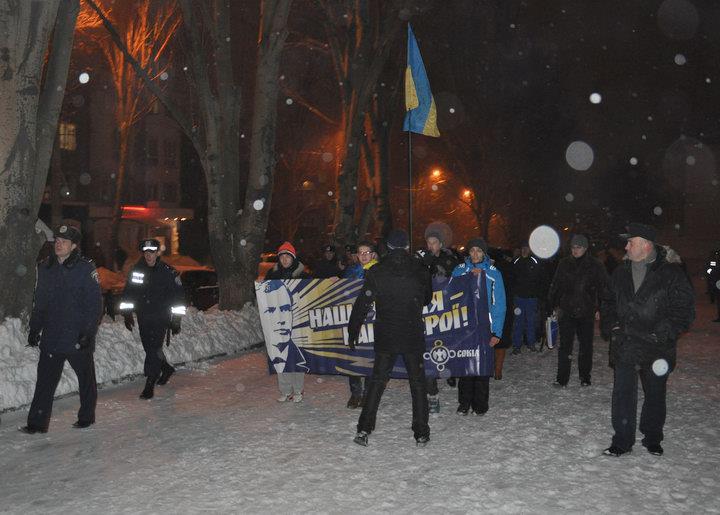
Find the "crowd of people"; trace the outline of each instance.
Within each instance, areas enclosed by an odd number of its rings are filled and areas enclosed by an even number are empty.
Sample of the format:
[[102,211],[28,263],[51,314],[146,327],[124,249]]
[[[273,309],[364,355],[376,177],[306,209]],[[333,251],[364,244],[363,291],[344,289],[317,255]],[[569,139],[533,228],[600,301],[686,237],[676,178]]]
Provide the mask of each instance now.
[[[677,338],[688,329],[695,316],[692,285],[677,253],[658,243],[654,227],[632,222],[624,235],[626,258],[608,274],[605,266],[589,253],[589,239],[576,233],[569,242],[570,253],[555,263],[537,258],[525,241],[513,257],[489,248],[484,238],[471,238],[464,247],[464,256],[451,247],[451,232],[433,224],[425,232],[425,247],[411,254],[408,234],[394,229],[383,242],[382,252],[371,240],[346,246],[341,257],[333,245],[324,245],[313,272],[301,262],[292,243],[286,241],[277,249],[278,263],[266,274],[265,292],[278,298],[274,311],[283,329],[269,360],[277,373],[281,402],[303,402],[306,367],[301,351],[292,352],[292,294],[281,280],[303,278],[363,280],[362,289],[355,302],[348,325],[348,345],[353,352],[368,311],[375,306],[374,367],[369,377],[349,376],[349,409],[362,408],[354,441],[365,447],[374,428],[380,400],[398,356],[405,362],[412,400],[412,429],[418,446],[426,446],[430,438],[429,413],[441,411],[437,378],[425,376],[423,308],[432,300],[432,281],[467,275],[477,276],[472,292],[479,305],[478,344],[492,347],[492,355],[474,375],[447,379],[449,386],[457,386],[457,414],[485,415],[489,408],[490,377],[501,381],[506,349],[512,347],[512,353],[537,352],[544,335],[539,322],[551,313],[558,320],[560,340],[554,386],[564,389],[570,381],[574,343],[578,340],[578,376],[581,387],[592,386],[594,327],[598,319],[602,338],[610,342],[609,362],[614,369],[612,408],[613,438],[604,454],[617,457],[630,453],[635,442],[638,379],[645,393],[638,429],[643,433],[642,445],[653,455],[662,455],[667,378],[675,367]],[[40,348],[36,386],[24,433],[44,433],[48,431],[54,395],[65,361],[69,362],[79,381],[80,403],[76,429],[94,425],[97,396],[93,350],[103,305],[95,264],[79,254],[80,230],[63,224],[55,230],[53,252],[38,265],[38,277],[27,345]],[[136,316],[145,356],[144,373],[147,379],[140,398],[152,399],[155,385],[164,385],[175,371],[164,356],[163,345],[180,331],[180,320],[185,311],[179,275],[160,258],[160,243],[154,239],[140,241],[141,258],[130,271],[120,306],[128,330],[133,331]]]
[[[432,278],[442,279],[470,274],[480,276],[475,293],[488,317],[480,322],[479,337],[494,349],[494,361],[477,375],[446,379],[451,387],[457,386],[457,415],[483,415],[488,411],[490,377],[501,381],[506,350],[512,347],[512,355],[538,351],[546,336],[543,323],[548,316],[559,323],[559,343],[554,387],[565,388],[570,381],[575,344],[577,339],[577,371],[580,387],[592,386],[593,338],[597,320],[602,338],[611,343],[609,361],[614,370],[612,420],[615,433],[604,454],[617,457],[630,452],[635,442],[638,378],[645,392],[639,427],[644,436],[642,444],[652,455],[662,455],[666,382],[675,365],[675,351],[678,336],[687,330],[694,318],[693,288],[679,257],[670,249],[658,244],[654,227],[632,222],[624,235],[626,256],[621,263],[608,260],[604,264],[591,254],[588,236],[576,233],[569,241],[569,254],[560,259],[544,260],[534,255],[526,241],[511,255],[489,247],[483,238],[472,238],[463,248],[465,255],[452,248],[446,232],[427,227],[424,248],[410,254],[407,234],[400,230],[389,233],[381,257],[375,244],[365,241],[347,248],[341,257],[332,244],[322,246],[320,259],[311,270],[299,262],[294,247],[287,241],[278,250],[279,262],[265,279],[300,278],[350,279],[363,280],[363,288],[355,301],[348,328],[350,349],[354,349],[366,314],[374,303],[375,313],[375,363],[370,377],[349,376],[350,394],[347,408],[362,408],[354,441],[365,447],[373,430],[380,399],[398,355],[402,357],[407,371],[413,407],[412,428],[418,446],[427,445],[430,436],[429,413],[440,412],[439,390],[436,377],[425,377],[423,357],[425,346],[422,322],[422,307],[431,301]],[[284,392],[280,400],[302,400],[302,385],[292,393]]]

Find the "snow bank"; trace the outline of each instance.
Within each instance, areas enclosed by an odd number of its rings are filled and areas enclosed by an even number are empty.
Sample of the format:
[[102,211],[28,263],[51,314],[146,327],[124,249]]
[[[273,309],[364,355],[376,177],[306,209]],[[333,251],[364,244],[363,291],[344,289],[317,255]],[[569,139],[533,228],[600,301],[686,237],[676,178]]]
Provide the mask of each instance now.
[[[220,311],[215,308],[202,312],[190,307],[182,323],[182,333],[172,337],[171,345],[165,348],[165,353],[170,363],[188,363],[223,354],[233,354],[252,347],[263,339],[257,308],[249,303],[240,311]],[[7,319],[0,326],[0,412],[26,405],[31,402],[35,384],[38,349],[26,347],[27,333],[23,330],[19,319]],[[95,359],[98,384],[106,384],[143,373],[144,354],[137,327],[130,333],[125,327],[121,317],[114,321],[105,316],[98,332]],[[77,379],[67,363],[56,393],[58,396],[77,391]]]

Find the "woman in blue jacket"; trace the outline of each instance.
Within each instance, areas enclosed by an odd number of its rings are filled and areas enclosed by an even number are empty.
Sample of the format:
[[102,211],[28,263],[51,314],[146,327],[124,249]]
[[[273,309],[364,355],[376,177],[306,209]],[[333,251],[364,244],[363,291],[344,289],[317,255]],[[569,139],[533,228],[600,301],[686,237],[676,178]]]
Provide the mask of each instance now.
[[[501,273],[491,263],[487,255],[487,243],[481,238],[474,238],[469,241],[466,248],[470,256],[463,263],[457,266],[452,273],[452,277],[457,277],[468,274],[473,274],[485,278],[485,285],[480,284],[480,290],[486,289],[487,293],[486,299],[480,299],[481,307],[480,314],[485,301],[487,306],[488,320],[479,321],[481,345],[486,342],[492,347],[498,344],[501,338],[506,309],[504,284]],[[487,412],[489,399],[489,378],[493,373],[493,364],[491,359],[487,359],[483,370],[479,370],[478,376],[468,376],[460,378],[458,384],[458,397],[459,405],[456,413],[462,415],[467,415],[471,407],[475,414],[482,415]]]

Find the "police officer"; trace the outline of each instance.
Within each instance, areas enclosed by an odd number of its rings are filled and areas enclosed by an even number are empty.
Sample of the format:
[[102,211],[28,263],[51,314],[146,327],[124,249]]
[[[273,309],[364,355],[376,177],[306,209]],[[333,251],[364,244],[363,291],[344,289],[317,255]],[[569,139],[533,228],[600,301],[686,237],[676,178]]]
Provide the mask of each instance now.
[[[168,331],[174,335],[180,333],[180,317],[185,314],[184,293],[179,275],[175,269],[162,261],[159,256],[160,252],[160,242],[155,239],[147,239],[140,242],[139,249],[144,255],[130,270],[119,308],[125,319],[125,325],[129,332],[133,330],[135,323],[133,316],[133,310],[137,316],[141,340],[145,352],[144,373],[147,379],[145,387],[140,396],[141,400],[153,398],[155,384],[165,385],[175,370],[165,359],[162,347]],[[169,345],[169,335],[167,341]]]
[[80,231],[73,226],[63,225],[54,230],[54,253],[37,265],[37,280],[28,338],[28,346],[40,348],[35,390],[26,425],[19,430],[28,434],[48,432],[54,395],[62,374],[65,361],[69,362],[77,377],[79,389],[80,403],[78,418],[73,427],[84,428],[94,424],[97,395],[95,368],[93,356],[96,332],[102,312],[102,298],[97,271],[92,261],[81,256],[78,247],[82,238]]

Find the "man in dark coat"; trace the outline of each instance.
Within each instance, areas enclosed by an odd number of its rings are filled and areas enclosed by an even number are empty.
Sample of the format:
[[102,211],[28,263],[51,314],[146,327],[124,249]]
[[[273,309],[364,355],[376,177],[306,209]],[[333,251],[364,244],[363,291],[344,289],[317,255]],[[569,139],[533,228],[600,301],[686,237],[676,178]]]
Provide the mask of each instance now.
[[513,295],[514,313],[515,317],[512,337],[513,347],[512,354],[520,354],[523,342],[523,335],[525,336],[526,344],[531,351],[538,351],[535,344],[536,338],[536,320],[538,308],[538,299],[542,296],[543,282],[543,272],[542,265],[531,253],[529,246],[526,242],[521,248],[521,256],[515,259],[513,263],[513,269],[514,283],[512,287]]
[[40,348],[36,386],[26,425],[20,428],[22,432],[30,434],[47,432],[50,421],[54,394],[61,377],[65,361],[69,362],[78,379],[80,402],[77,421],[72,426],[76,428],[84,428],[94,424],[97,392],[93,354],[97,329],[102,313],[102,298],[97,271],[91,261],[80,255],[78,246],[81,240],[81,233],[77,228],[67,225],[63,225],[55,230],[54,254],[37,265],[37,280],[28,338],[28,346]]
[[175,269],[160,259],[160,242],[154,238],[140,241],[140,248],[143,256],[130,271],[128,275],[119,310],[124,314],[126,328],[131,332],[134,327],[133,310],[137,316],[141,340],[145,352],[144,373],[146,377],[146,384],[140,396],[141,400],[153,398],[155,384],[165,385],[175,370],[167,361],[163,352],[163,346],[168,330],[174,335],[180,333],[180,317],[185,314],[184,290],[179,275]]
[[336,253],[335,247],[329,244],[322,247],[322,258],[315,264],[313,277],[318,279],[331,278],[340,278],[343,274],[343,270],[340,266]]
[[[442,281],[446,280],[450,278],[454,269],[461,261],[450,249],[446,247],[447,243],[439,230],[433,230],[432,226],[427,229],[425,234],[426,248],[416,251],[415,256],[422,264],[428,268],[432,278]],[[437,378],[431,377],[426,380],[426,386],[428,395],[429,409],[430,413],[439,413],[440,409],[439,392]],[[452,380],[449,384],[453,384]]]
[[562,387],[567,386],[571,370],[571,358],[575,336],[578,338],[578,367],[581,386],[590,386],[591,380],[594,324],[601,294],[607,282],[607,275],[601,262],[587,253],[589,242],[583,234],[575,234],[571,241],[571,254],[560,261],[550,288],[548,303],[558,314],[560,338],[556,384]]
[[643,435],[642,445],[653,455],[662,455],[663,430],[666,414],[666,385],[669,373],[674,369],[678,334],[688,330],[695,316],[693,288],[683,270],[678,256],[669,249],[655,245],[656,233],[654,227],[638,223],[628,225],[626,252],[628,260],[616,268],[603,295],[601,307],[601,326],[603,338],[610,339],[610,362],[614,369],[614,382],[612,398],[612,423],[614,431],[611,446],[604,451],[605,455],[617,457],[630,452],[635,442],[638,375],[642,383],[644,397],[639,428]]
[[412,428],[418,446],[425,446],[429,440],[428,409],[423,356],[425,345],[422,311],[432,298],[431,276],[426,268],[408,254],[408,236],[403,230],[393,230],[386,241],[389,252],[377,265],[367,270],[363,287],[354,304],[348,327],[349,347],[354,350],[362,325],[373,302],[375,302],[374,344],[375,356],[373,371],[364,406],[358,422],[355,442],[366,447],[368,443],[368,436],[375,428],[376,416],[380,400],[398,355],[402,356],[408,376],[412,400]]

